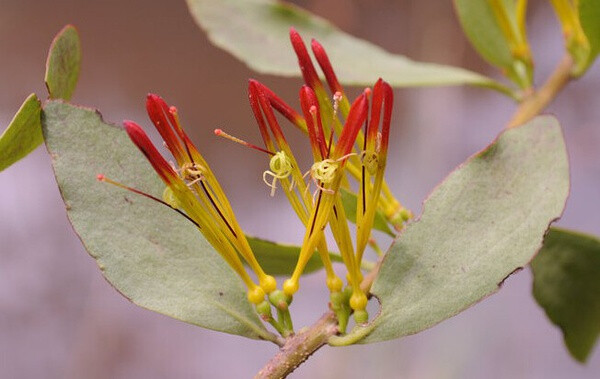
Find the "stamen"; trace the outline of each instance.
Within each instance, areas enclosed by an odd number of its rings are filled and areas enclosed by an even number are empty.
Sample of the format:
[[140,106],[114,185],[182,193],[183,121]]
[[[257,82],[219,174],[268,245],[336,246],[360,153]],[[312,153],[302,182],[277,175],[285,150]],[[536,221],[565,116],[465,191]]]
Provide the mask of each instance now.
[[144,192],[134,188],[125,185],[105,177],[102,173],[97,175],[97,180],[101,182],[105,182],[114,185],[118,187],[148,198],[168,207],[181,215],[191,222],[200,229],[202,229],[199,224],[182,211],[173,206],[166,202],[156,197]]
[[321,182],[327,184],[331,183],[335,177],[337,170],[338,166],[335,161],[330,159],[326,159],[319,162],[315,162],[311,168],[311,174],[312,178]]
[[182,179],[186,181],[188,186],[191,186],[199,181],[205,180],[204,173],[207,169],[200,164],[187,162],[178,170]]
[[360,154],[360,158],[364,167],[366,168],[370,175],[375,175],[377,171],[378,167],[378,153],[375,151],[365,150]]
[[[266,170],[263,174],[263,180],[271,189],[270,196],[273,197],[275,193],[277,179],[281,180],[286,178],[292,174],[293,167],[291,161],[283,151],[279,151],[273,155],[269,163],[270,170]],[[267,180],[267,176],[273,177],[271,184]],[[293,178],[291,183],[290,190],[293,186]]]
[[[330,194],[334,194],[334,190],[325,188],[322,184],[328,184],[332,183],[336,176],[337,170],[339,167],[338,163],[342,162],[351,156],[356,155],[355,153],[349,153],[335,160],[331,159],[325,159],[321,161],[314,163],[309,171],[302,176],[305,177],[309,174],[316,187],[322,191]],[[307,188],[308,191],[308,185]]]
[[215,135],[228,139],[232,141],[253,149],[263,152],[272,156],[276,154],[272,152],[252,144],[233,136],[225,132],[221,129],[215,129],[214,132]]

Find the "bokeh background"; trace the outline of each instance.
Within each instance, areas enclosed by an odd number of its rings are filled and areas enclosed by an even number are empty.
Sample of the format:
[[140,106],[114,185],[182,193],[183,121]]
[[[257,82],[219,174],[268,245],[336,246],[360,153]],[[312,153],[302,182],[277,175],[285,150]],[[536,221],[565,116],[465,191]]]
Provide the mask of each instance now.
[[[257,75],[226,53],[210,45],[204,33],[193,22],[184,1],[0,0],[0,130],[5,128],[25,97],[32,91],[45,98],[43,80],[46,52],[53,36],[67,22],[78,26],[83,44],[82,72],[73,102],[99,108],[108,122],[132,119],[149,126],[143,107],[146,92],[155,91],[179,107],[184,124],[224,185],[242,224],[251,234],[298,243],[301,239],[300,225],[281,196],[271,199],[260,177],[266,163],[263,156],[215,138],[211,132],[217,126],[256,143],[260,137],[253,122],[246,95],[247,77],[259,78],[295,106],[300,80]],[[109,286],[70,228],[44,147],[0,174],[0,378],[241,378],[253,376],[276,351],[275,345],[204,330],[133,306]],[[561,335],[531,298],[531,274],[527,269],[510,278],[500,292],[463,313],[423,333],[396,341],[344,348],[325,347],[291,376],[297,378],[600,378],[600,354],[597,350],[586,366],[575,363],[564,349]],[[475,88],[397,89],[388,179],[399,198],[419,214],[423,197],[453,168],[493,139],[510,117],[515,105],[497,93]],[[480,59],[469,46],[453,14],[451,1],[423,0],[305,0],[296,3],[331,20],[346,31],[414,59],[461,66],[497,77],[497,73]],[[558,224],[600,235],[600,99],[600,64],[596,64],[584,79],[570,84],[550,109],[563,123],[571,160],[572,191],[564,217]],[[547,76],[563,53],[561,33],[547,1],[532,1],[528,26],[535,55],[538,82]],[[326,299],[320,274],[307,277],[293,307],[296,325],[309,324],[322,313]]]

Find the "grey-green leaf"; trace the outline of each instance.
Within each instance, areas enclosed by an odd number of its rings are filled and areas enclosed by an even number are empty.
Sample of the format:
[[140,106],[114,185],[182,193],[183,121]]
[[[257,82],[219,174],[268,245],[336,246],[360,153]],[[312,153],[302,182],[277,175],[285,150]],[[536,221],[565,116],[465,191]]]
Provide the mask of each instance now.
[[[300,246],[290,245],[274,242],[254,237],[248,236],[248,241],[256,257],[264,271],[272,275],[291,275],[296,265],[300,251]],[[304,270],[303,274],[308,274],[324,267],[318,253],[315,252],[308,262]],[[341,257],[337,254],[330,254],[331,260],[335,262],[342,262]]]
[[70,100],[74,91],[79,77],[81,57],[81,49],[79,35],[75,27],[71,25],[66,25],[55,37],[50,47],[46,64],[45,82],[51,99],[59,99]]
[[294,26],[304,37],[318,39],[326,49],[341,82],[350,85],[371,86],[380,76],[396,87],[459,85],[466,84],[491,87],[507,92],[500,84],[487,77],[461,68],[413,61],[403,56],[392,54],[377,46],[343,32],[327,21],[293,5],[273,0],[187,0],[188,6],[197,23],[206,31],[212,43],[230,53],[257,72],[286,76],[300,76],[297,60],[289,42],[289,27]]
[[78,107],[58,101],[49,101],[44,109],[42,120],[45,140],[51,157],[57,181],[67,209],[69,219],[91,256],[95,259],[107,280],[121,293],[137,305],[202,327],[253,338],[273,339],[273,335],[266,330],[248,301],[243,283],[204,238],[194,225],[172,210],[146,198],[95,179],[100,174],[159,197],[164,187],[147,161],[131,142],[123,129],[104,123],[96,111]]
[[592,350],[600,334],[600,240],[596,237],[558,228],[551,228],[544,241],[544,246],[531,264],[534,276],[533,293],[536,300],[545,310],[551,321],[562,329],[566,346],[574,358],[584,363]]
[[[433,192],[425,203],[421,219],[409,225],[386,255],[371,291],[381,302],[381,313],[367,326],[354,331],[346,340],[367,335],[363,342],[375,342],[413,334],[428,328],[460,312],[496,291],[510,274],[527,264],[541,246],[544,234],[550,223],[561,215],[569,189],[569,174],[567,156],[560,126],[556,119],[543,115],[520,127],[505,131],[486,149],[475,155],[451,174]],[[333,343],[345,342],[333,339]]]
[[41,109],[40,102],[35,94],[31,94],[23,103],[8,126],[0,136],[0,172],[26,156],[43,142],[43,138],[40,121],[40,113]]
[[[356,206],[357,198],[356,194],[344,189],[341,190],[341,198],[344,209],[348,220],[354,223],[356,222]],[[394,233],[390,228],[388,224],[384,215],[380,211],[376,211],[373,224],[373,228],[377,230],[381,231],[387,234],[392,237],[396,237]]]

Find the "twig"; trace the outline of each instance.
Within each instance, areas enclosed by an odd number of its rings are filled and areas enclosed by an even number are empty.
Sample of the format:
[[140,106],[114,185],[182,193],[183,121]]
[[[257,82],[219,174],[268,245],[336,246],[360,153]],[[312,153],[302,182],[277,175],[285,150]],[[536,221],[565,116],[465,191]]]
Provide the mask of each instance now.
[[528,96],[519,106],[507,126],[507,128],[512,128],[523,124],[537,115],[547,106],[548,106],[560,91],[569,81],[573,77],[571,75],[574,63],[570,55],[567,54],[560,62],[555,70],[541,88]]
[[326,344],[329,338],[338,333],[336,317],[333,312],[329,311],[322,316],[317,322],[310,327],[301,331],[293,337],[288,338],[285,344],[279,351],[263,368],[255,377],[255,379],[275,379],[284,378],[292,372],[311,355],[321,347]]
[[[279,351],[263,368],[255,377],[255,379],[275,379],[284,378],[292,372],[311,355],[327,343],[330,338],[338,333],[337,322],[335,315],[332,311],[328,311],[314,324],[308,328],[302,330],[294,336],[288,338],[283,346]],[[372,270],[366,275],[361,284],[361,288],[366,292],[368,292],[379,270],[382,259],[380,259]]]

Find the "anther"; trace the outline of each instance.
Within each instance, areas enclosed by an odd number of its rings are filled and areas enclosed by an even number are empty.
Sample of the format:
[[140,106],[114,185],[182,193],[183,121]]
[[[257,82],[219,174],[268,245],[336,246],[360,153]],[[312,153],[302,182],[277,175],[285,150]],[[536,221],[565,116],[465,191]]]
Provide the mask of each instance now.
[[[291,175],[293,168],[291,161],[283,151],[279,151],[272,157],[269,163],[270,170],[266,170],[263,174],[263,180],[271,189],[270,197],[273,197],[276,189],[276,183],[278,179],[281,180],[286,178]],[[267,176],[270,176],[274,179],[269,183],[267,180]]]
[[366,168],[370,175],[374,175],[377,171],[378,167],[378,156],[377,152],[368,150],[366,150],[361,153],[360,157],[363,165]]

